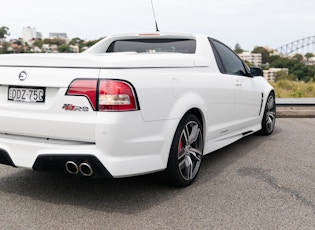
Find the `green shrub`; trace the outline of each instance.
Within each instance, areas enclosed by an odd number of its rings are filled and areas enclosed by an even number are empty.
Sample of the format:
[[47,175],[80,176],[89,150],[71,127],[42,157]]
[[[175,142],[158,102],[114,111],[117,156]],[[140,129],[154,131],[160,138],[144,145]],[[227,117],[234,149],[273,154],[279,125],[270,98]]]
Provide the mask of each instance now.
[[286,80],[281,80],[277,82],[270,82],[271,84],[275,89],[277,98],[299,98],[303,97],[308,98],[315,98],[315,82],[311,81],[307,83],[294,81]]

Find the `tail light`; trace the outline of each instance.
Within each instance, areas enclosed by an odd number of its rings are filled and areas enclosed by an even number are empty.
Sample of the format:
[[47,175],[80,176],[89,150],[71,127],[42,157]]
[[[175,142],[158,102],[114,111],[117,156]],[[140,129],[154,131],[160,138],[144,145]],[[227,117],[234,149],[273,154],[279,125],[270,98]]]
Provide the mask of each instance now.
[[75,79],[70,85],[66,94],[67,95],[81,96],[85,96],[89,101],[94,111],[95,110],[97,109],[97,86],[98,80],[96,79],[91,80],[83,79]]
[[137,109],[135,97],[133,90],[130,84],[127,83],[127,82],[115,80],[100,80],[99,89],[99,111],[128,111],[135,110]]
[[86,97],[89,101],[94,111],[133,111],[138,109],[135,93],[133,87],[127,82],[119,80],[108,80],[106,79],[102,80],[92,79],[75,79],[70,85],[67,91],[66,95],[82,96]]

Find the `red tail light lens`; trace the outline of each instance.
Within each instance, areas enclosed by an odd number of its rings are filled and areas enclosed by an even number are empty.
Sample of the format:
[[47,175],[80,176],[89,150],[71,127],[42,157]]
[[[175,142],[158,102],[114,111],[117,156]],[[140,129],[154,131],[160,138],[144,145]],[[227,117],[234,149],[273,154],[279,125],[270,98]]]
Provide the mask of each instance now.
[[87,79],[75,79],[70,85],[66,94],[67,95],[81,96],[85,96],[89,101],[94,110],[98,109],[97,108],[97,84],[98,80],[96,79],[89,80]]
[[137,110],[137,106],[133,89],[130,84],[126,82],[117,80],[100,80],[99,89],[99,111],[128,111]]
[[86,97],[89,101],[94,111],[132,111],[138,109],[135,93],[132,86],[127,82],[119,80],[105,80],[89,79],[75,79],[70,85],[67,91],[66,95],[81,96]]

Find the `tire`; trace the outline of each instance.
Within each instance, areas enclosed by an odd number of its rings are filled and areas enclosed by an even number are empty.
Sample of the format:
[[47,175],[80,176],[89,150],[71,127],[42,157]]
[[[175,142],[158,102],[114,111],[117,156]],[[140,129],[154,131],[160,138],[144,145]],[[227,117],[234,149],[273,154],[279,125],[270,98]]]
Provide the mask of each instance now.
[[273,131],[275,126],[276,118],[276,112],[275,97],[273,93],[270,93],[267,99],[263,117],[261,125],[262,125],[261,134],[264,135],[270,135]]
[[182,119],[179,124],[173,139],[170,151],[168,163],[167,168],[164,175],[167,182],[173,186],[180,187],[185,187],[190,185],[196,178],[200,168],[203,152],[204,145],[203,136],[203,132],[201,123],[197,116],[193,114],[186,114]]

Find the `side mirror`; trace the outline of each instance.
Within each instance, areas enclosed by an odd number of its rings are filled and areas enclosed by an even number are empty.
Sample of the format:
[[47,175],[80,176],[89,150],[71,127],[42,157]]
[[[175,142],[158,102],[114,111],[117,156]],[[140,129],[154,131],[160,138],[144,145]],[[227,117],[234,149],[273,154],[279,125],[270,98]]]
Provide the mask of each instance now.
[[251,76],[255,77],[258,76],[263,76],[263,70],[261,68],[255,67],[250,67],[250,72]]

